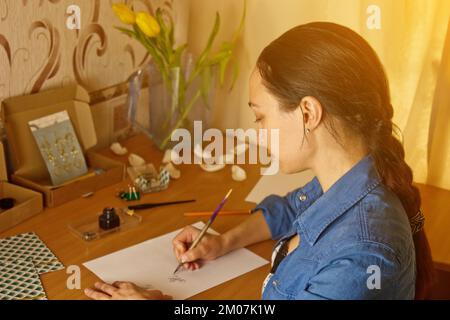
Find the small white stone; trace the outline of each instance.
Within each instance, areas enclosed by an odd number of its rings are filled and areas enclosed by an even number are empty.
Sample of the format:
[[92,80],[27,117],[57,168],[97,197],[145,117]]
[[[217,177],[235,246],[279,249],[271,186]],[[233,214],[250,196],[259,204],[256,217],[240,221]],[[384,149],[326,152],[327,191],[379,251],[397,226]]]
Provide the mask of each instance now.
[[226,165],[224,164],[206,164],[202,163],[201,165],[200,163],[200,167],[204,170],[208,172],[216,172],[221,170],[225,168]]
[[171,149],[167,149],[164,154],[162,161],[163,164],[167,164],[171,162],[171,151],[172,151]]
[[232,179],[236,181],[243,181],[247,179],[247,175],[244,169],[236,165],[233,165],[231,168],[232,175]]
[[162,161],[163,164],[167,164],[171,162],[174,163],[178,163],[180,158],[178,154],[173,150],[171,149],[167,149],[164,154]]
[[171,163],[169,163],[164,166],[164,169],[168,171],[170,175],[170,178],[175,179],[179,179],[181,176],[181,171],[175,168],[175,166]]
[[141,157],[135,154],[130,154],[129,159],[128,157],[129,162],[132,167],[138,167],[142,166],[146,164],[146,161]]
[[122,156],[128,153],[128,152],[127,148],[123,147],[120,143],[116,142],[110,146],[111,151],[115,154],[121,156]]

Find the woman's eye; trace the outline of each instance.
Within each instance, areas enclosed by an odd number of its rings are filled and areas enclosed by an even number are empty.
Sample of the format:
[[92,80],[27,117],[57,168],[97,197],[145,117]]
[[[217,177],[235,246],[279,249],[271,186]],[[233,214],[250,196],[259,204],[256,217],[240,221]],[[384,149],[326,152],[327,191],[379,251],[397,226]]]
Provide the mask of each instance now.
[[257,123],[261,122],[262,120],[262,118],[257,118],[257,120],[256,118],[254,122]]

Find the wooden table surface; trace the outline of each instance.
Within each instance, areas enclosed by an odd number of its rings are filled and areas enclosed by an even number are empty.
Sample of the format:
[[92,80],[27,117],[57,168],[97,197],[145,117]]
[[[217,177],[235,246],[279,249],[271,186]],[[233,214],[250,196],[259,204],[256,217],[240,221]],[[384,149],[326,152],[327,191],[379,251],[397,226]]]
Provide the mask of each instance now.
[[[92,197],[73,201],[56,208],[46,209],[40,214],[0,234],[0,238],[27,232],[35,232],[47,245],[65,266],[76,265],[81,268],[81,290],[68,290],[66,284],[69,275],[63,270],[49,273],[40,276],[49,299],[88,299],[84,296],[83,289],[91,286],[99,279],[81,264],[83,263],[158,236],[165,234],[201,220],[206,222],[208,218],[192,217],[184,217],[184,211],[213,211],[231,187],[234,191],[223,210],[250,209],[254,206],[244,200],[253,187],[259,176],[259,169],[254,166],[245,166],[249,178],[243,182],[236,182],[231,179],[231,170],[229,166],[223,170],[213,173],[204,172],[198,165],[179,165],[182,175],[180,180],[171,181],[168,190],[143,196],[140,202],[133,202],[133,204],[189,199],[196,199],[196,202],[152,209],[139,212],[143,217],[142,222],[136,227],[113,234],[92,242],[86,242],[69,232],[68,225],[80,219],[98,214],[105,207],[111,206],[118,207],[129,205],[116,197],[116,192],[122,188],[126,188],[130,182],[128,179],[121,183],[96,192]],[[260,299],[262,284],[270,269],[268,264],[253,271],[194,296],[192,299]],[[128,150],[141,156],[158,168],[164,154],[152,147],[151,141],[141,134],[123,143]],[[246,216],[219,216],[214,223],[213,229],[222,233],[243,221]],[[267,241],[247,248],[269,261],[274,241]],[[113,155],[111,151],[105,149],[102,153],[116,159],[127,163],[127,156],[119,157]]]
[[425,228],[429,241],[433,258],[436,268],[443,271],[450,272],[450,191],[426,185],[418,184],[422,199],[422,209],[425,216]]
[[[232,181],[230,167],[215,173],[207,173],[196,165],[180,165],[182,176],[180,180],[172,181],[169,188],[162,192],[146,195],[141,199],[141,203],[188,199],[196,199],[196,203],[191,203],[153,209],[142,212],[143,220],[139,226],[106,237],[92,242],[85,242],[71,233],[67,225],[87,217],[97,215],[105,207],[112,206],[117,207],[124,206],[123,202],[115,196],[117,191],[128,186],[128,180],[99,191],[90,198],[76,200],[56,208],[46,209],[40,214],[0,234],[0,238],[27,232],[35,232],[66,266],[77,265],[81,270],[81,290],[68,290],[66,283],[69,276],[64,270],[49,273],[41,276],[44,287],[49,299],[86,299],[83,293],[84,288],[92,286],[98,278],[83,266],[82,263],[128,247],[167,233],[206,218],[184,217],[183,213],[187,211],[202,211],[213,210],[230,188],[235,190],[223,210],[250,209],[254,206],[244,200],[260,176],[258,167],[244,165],[249,178],[243,182]],[[450,272],[450,192],[432,187],[419,185],[423,198],[423,207],[427,220],[426,228],[437,267]],[[192,299],[260,299],[262,284],[270,268],[269,264],[194,296]],[[122,144],[131,152],[137,153],[157,167],[160,165],[163,154],[155,149],[146,137],[139,135]],[[217,218],[212,228],[222,233],[243,221],[246,216],[225,216]],[[269,261],[274,242],[266,241],[247,248]],[[127,156],[119,157],[114,155],[107,149],[100,152],[127,163]]]

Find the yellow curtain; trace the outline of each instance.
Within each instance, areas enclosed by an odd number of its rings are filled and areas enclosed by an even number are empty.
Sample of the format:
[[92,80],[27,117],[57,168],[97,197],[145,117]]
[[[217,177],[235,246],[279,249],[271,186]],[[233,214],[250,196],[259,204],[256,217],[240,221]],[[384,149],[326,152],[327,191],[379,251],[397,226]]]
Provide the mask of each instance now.
[[[363,30],[362,34],[370,41],[373,42],[385,65],[390,80],[393,103],[395,110],[395,121],[403,132],[407,161],[414,170],[415,181],[434,185],[443,188],[450,189],[450,171],[445,172],[442,160],[450,156],[447,136],[447,147],[441,142],[449,132],[445,133],[445,127],[433,120],[437,110],[443,115],[447,112],[447,120],[450,110],[450,95],[444,96],[447,89],[440,82],[444,81],[444,66],[450,57],[443,54],[449,20],[450,2],[445,0],[401,0],[391,1],[387,0],[381,7],[384,14],[384,23],[380,36]],[[436,143],[435,139],[440,139],[440,143]],[[432,144],[435,149],[432,153]],[[440,128],[435,127],[438,123]]]
[[430,125],[429,148],[429,169],[427,183],[450,190],[450,100],[450,22],[449,22],[447,34],[447,38],[442,61],[439,73],[438,82],[436,89],[436,93],[432,111],[432,116]]
[[[378,53],[386,68],[390,82],[395,115],[394,120],[403,132],[407,161],[413,168],[416,181],[450,189],[450,131],[448,124],[450,117],[450,43],[450,34],[447,38],[446,53],[444,50],[450,13],[450,1],[444,0],[248,0],[248,12],[246,28],[237,54],[241,69],[241,75],[233,93],[223,89],[216,97],[216,126],[222,128],[238,126],[243,127],[252,127],[252,116],[246,107],[248,96],[248,78],[253,68],[260,51],[271,41],[293,26],[313,21],[330,21],[345,25],[360,33],[369,41]],[[194,51],[201,48],[207,37],[207,32],[212,24],[215,11],[220,11],[224,19],[219,41],[230,37],[238,22],[243,4],[243,0],[191,0],[191,17],[189,36]],[[374,4],[381,10],[381,29],[368,29],[367,21],[371,14],[367,9]],[[202,12],[202,15],[192,17],[197,12]]]

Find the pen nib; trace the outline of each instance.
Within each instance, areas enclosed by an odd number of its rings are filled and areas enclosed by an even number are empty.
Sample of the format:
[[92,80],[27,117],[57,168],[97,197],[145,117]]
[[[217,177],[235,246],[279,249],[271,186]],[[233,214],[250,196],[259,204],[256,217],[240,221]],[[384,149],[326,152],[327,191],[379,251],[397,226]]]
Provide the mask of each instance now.
[[173,273],[174,276],[179,270],[182,265],[183,264],[179,264]]

